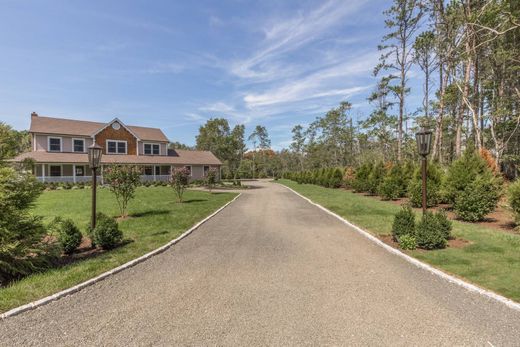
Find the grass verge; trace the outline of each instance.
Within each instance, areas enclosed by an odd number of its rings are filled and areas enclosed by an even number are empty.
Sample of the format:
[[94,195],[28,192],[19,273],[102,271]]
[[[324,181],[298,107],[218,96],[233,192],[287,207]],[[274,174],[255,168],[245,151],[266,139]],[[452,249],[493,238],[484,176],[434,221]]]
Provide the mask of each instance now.
[[[126,239],[130,239],[132,242],[108,252],[102,253],[95,257],[43,272],[31,275],[0,289],[0,313],[10,309],[47,296],[80,283],[147,253],[167,243],[235,197],[235,193],[210,193],[199,191],[186,191],[183,204],[176,203],[176,197],[170,187],[142,187],[137,190],[135,199],[130,202],[129,211],[129,218],[119,223]],[[56,216],[72,218],[84,233],[90,218],[91,191],[86,189],[79,190],[65,190],[44,192],[38,200],[33,210],[36,215],[44,216],[44,220],[48,222]],[[112,216],[118,216],[117,205],[113,196],[107,189],[99,189],[98,194],[98,210]]]
[[[520,303],[520,235],[514,235],[472,224],[453,221],[453,233],[456,237],[471,241],[469,245],[463,248],[447,248],[442,250],[426,251],[418,250],[404,252],[447,272],[468,280],[482,287],[487,288]],[[324,188],[316,185],[300,184],[287,180],[277,181],[291,188],[315,202],[336,213],[353,223],[378,236],[390,235],[394,214],[401,208],[389,202],[380,201],[344,190]]]

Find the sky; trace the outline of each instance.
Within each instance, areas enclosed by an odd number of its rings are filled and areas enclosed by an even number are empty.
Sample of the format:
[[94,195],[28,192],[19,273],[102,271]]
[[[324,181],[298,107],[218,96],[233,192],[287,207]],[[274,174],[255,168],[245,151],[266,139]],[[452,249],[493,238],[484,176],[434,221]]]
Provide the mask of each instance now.
[[[213,117],[226,117],[232,126],[245,123],[247,136],[258,123],[267,127],[274,150],[290,145],[292,127],[297,124],[307,125],[343,100],[353,103],[352,115],[356,121],[362,120],[371,110],[366,98],[377,83],[371,73],[379,58],[377,46],[385,32],[383,12],[390,1],[376,0],[281,1],[211,0],[184,1],[178,0],[91,0],[87,1],[71,0],[0,0],[0,120],[19,130],[28,129],[31,111],[46,116],[107,122],[117,117],[126,124],[161,128],[170,140],[193,145],[200,126]],[[421,103],[416,92],[410,96],[411,105]]]

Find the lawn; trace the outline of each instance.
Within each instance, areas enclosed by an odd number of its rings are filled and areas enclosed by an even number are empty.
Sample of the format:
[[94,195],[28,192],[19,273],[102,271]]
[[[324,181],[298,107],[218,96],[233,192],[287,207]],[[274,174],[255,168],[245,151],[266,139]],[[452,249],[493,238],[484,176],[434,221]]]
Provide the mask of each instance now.
[[[454,275],[468,280],[478,285],[489,289],[520,303],[520,235],[515,235],[467,223],[453,221],[453,232],[456,237],[471,241],[469,245],[463,248],[447,248],[442,250],[428,251],[418,250],[405,252],[410,255]],[[300,184],[287,180],[280,180],[279,182],[291,188],[315,202],[338,214],[353,223],[376,235],[390,235],[394,214],[401,208],[393,203],[381,201],[340,189],[330,189],[314,185]]]
[[[135,199],[130,202],[129,209],[130,218],[119,223],[124,233],[124,238],[132,241],[118,248],[89,259],[76,262],[63,267],[32,275],[13,283],[9,287],[0,288],[0,313],[16,307],[52,294],[75,285],[136,258],[167,243],[235,197],[235,193],[210,193],[199,191],[186,191],[183,204],[177,203],[173,190],[168,187],[142,187],[137,190]],[[44,216],[44,221],[48,222],[56,216],[72,218],[84,233],[90,220],[91,191],[86,189],[79,190],[61,190],[44,192],[39,198],[33,210],[36,215]],[[98,194],[98,210],[112,216],[118,216],[117,205],[109,189],[99,189]]]

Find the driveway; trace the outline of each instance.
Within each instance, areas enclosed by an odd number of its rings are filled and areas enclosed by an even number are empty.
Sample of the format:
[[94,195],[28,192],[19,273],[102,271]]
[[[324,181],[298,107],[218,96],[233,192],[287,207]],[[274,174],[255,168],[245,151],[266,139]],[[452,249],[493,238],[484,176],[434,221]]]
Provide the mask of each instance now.
[[194,346],[233,345],[470,345],[520,345],[520,312],[452,284],[410,264],[375,245],[340,222],[281,186],[273,183],[255,182],[255,189],[245,191],[241,197],[184,240],[160,255],[65,298],[0,322],[0,344],[5,346],[24,345],[190,345]]

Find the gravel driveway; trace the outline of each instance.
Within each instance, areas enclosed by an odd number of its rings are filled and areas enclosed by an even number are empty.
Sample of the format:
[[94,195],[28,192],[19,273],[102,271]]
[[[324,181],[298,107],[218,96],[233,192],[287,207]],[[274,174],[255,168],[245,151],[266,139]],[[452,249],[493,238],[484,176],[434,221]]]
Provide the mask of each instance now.
[[239,199],[170,250],[81,291],[47,305],[0,322],[0,346],[25,345],[130,345],[190,345],[194,346],[233,345],[245,346],[258,345],[520,345],[520,313],[452,284],[412,265],[378,247],[337,220],[277,184],[257,181],[254,189],[245,191]]

